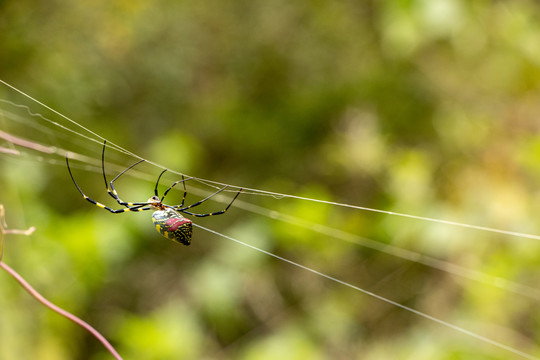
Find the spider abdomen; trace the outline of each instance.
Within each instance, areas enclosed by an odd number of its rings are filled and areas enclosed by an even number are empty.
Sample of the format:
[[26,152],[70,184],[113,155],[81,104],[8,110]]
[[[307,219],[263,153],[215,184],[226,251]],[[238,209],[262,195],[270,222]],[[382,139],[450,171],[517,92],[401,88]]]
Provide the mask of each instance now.
[[178,212],[170,208],[166,208],[162,210],[155,211],[152,216],[152,219],[157,231],[165,237],[169,239],[190,246],[192,234],[192,221],[184,217]]

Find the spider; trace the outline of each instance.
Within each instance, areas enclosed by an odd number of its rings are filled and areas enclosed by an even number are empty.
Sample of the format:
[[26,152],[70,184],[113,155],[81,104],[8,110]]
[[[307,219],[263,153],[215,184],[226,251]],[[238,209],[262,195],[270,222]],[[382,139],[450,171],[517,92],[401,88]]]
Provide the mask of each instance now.
[[[158,187],[161,176],[168,170],[163,170],[158,177],[154,190],[154,196],[150,197],[146,202],[126,202],[120,199],[114,187],[114,182],[126,172],[145,160],[138,161],[127,168],[120,173],[109,183],[106,178],[104,162],[106,141],[104,141],[102,153],[102,170],[107,193],[125,208],[116,210],[96,201],[85,195],[75,180],[71,171],[67,154],[66,155],[66,162],[69,173],[74,184],[84,199],[97,206],[110,212],[115,214],[133,211],[139,211],[154,210],[152,219],[157,231],[166,238],[185,245],[190,245],[192,234],[192,221],[184,217],[181,213],[197,217],[204,217],[218,215],[225,213],[236,199],[242,191],[242,187],[225,209],[216,212],[200,214],[188,211],[188,209],[198,206],[229,187],[225,186],[205,198],[190,205],[184,205],[187,193],[185,182],[194,177],[185,178],[182,174],[182,180],[178,180],[168,187],[161,198],[158,196]],[[179,183],[183,183],[184,191],[182,201],[180,205],[168,205],[163,203],[163,201],[170,190]]]

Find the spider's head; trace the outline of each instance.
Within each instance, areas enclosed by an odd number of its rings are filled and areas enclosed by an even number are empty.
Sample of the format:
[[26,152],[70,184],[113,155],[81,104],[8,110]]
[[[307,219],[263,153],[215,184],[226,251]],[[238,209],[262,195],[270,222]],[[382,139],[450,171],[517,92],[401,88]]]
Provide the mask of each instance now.
[[158,196],[152,196],[152,197],[147,200],[149,201],[147,201],[150,207],[154,210],[162,210],[163,208],[163,206]]

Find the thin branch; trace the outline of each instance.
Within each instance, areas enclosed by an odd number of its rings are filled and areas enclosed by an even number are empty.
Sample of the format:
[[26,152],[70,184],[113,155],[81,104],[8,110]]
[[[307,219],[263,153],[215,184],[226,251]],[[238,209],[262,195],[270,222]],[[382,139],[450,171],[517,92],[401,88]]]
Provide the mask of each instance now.
[[119,360],[123,359],[114,348],[101,333],[84,321],[76,316],[50,302],[36,290],[19,274],[17,272],[2,261],[3,247],[3,243],[5,234],[9,234],[30,235],[35,231],[35,227],[32,227],[27,230],[8,230],[4,217],[5,213],[3,205],[0,204],[0,267],[21,284],[21,286],[37,300],[45,306],[66,318],[72,321],[86,330],[98,340],[102,343],[105,348],[112,354],[115,359]]
[[108,351],[117,359],[121,360],[122,358],[110,343],[106,339],[106,338],[90,325],[81,319],[57,306],[46,299],[37,291],[19,274],[9,266],[3,262],[0,262],[0,267],[10,274],[14,278],[35,298],[41,303],[50,309],[81,326],[101,342]]

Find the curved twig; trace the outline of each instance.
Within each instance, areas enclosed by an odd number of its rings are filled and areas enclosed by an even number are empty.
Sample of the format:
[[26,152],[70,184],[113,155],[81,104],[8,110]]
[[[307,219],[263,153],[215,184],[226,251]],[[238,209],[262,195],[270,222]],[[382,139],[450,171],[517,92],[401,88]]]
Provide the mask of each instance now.
[[100,332],[84,321],[76,316],[61,308],[49,301],[36,290],[19,274],[17,272],[2,261],[4,234],[12,234],[29,235],[34,232],[35,227],[32,227],[27,230],[8,230],[4,218],[4,207],[0,203],[0,268],[4,270],[22,285],[21,286],[37,300],[45,306],[68,319],[72,321],[86,330],[98,340],[102,343],[105,348],[110,352],[115,359],[119,360],[123,359],[114,348]]

